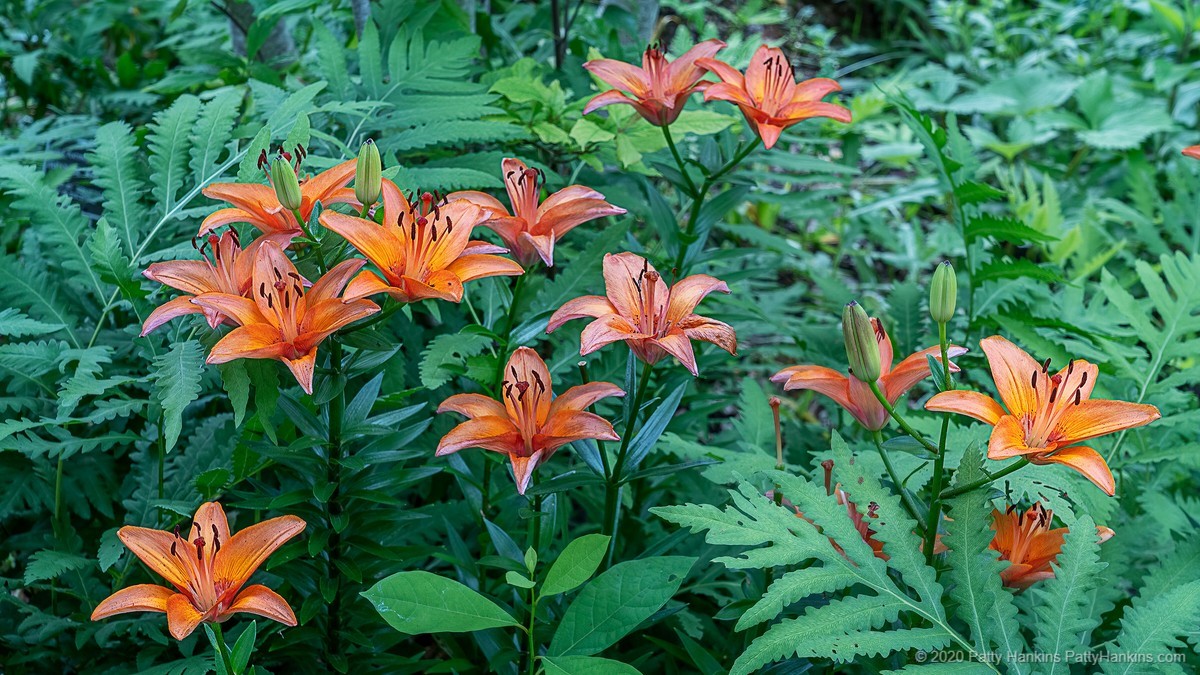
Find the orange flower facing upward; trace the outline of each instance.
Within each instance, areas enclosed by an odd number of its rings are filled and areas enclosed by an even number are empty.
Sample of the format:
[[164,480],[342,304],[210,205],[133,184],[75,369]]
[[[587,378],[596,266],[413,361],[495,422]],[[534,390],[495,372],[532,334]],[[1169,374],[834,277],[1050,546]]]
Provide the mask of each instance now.
[[90,615],[93,621],[124,613],[148,611],[166,613],[170,635],[182,641],[202,622],[219,623],[240,612],[256,614],[290,626],[297,625],[296,618],[287,601],[263,584],[243,587],[260,565],[279,547],[305,529],[306,523],[295,515],[282,516],[253,525],[231,536],[227,519],[220,503],[209,502],[201,505],[195,514],[192,529],[182,535],[178,527],[172,532],[129,526],[120,528],[117,536],[142,562],[172,585],[175,590],[154,584],[142,584],[119,590],[101,602]]
[[[275,191],[271,185],[256,183],[215,183],[204,188],[202,192],[205,196],[229,203],[233,207],[216,210],[203,221],[198,236],[202,236],[220,226],[233,223],[249,223],[265,233],[282,233],[301,234],[301,228],[292,212],[281,205]],[[351,159],[300,182],[301,205],[298,210],[306,223],[318,201],[325,207],[337,203],[357,203],[353,190],[346,187],[355,177],[357,159]],[[300,175],[300,165],[306,155],[303,147],[297,146],[294,153],[280,153],[289,161],[294,161],[296,173]],[[257,165],[269,176],[267,153],[263,150]]]
[[[832,369],[813,365],[797,365],[783,370],[771,377],[772,382],[783,382],[785,391],[800,390],[812,390],[829,397],[853,415],[860,424],[872,431],[882,429],[887,423],[889,415],[866,383],[851,374],[847,377]],[[932,347],[912,354],[893,367],[893,346],[879,319],[871,318],[880,352],[881,374],[877,384],[891,405],[919,382],[930,375],[927,356],[932,356],[940,362],[940,347]],[[961,346],[949,345],[948,354],[952,359],[968,351]],[[951,372],[958,372],[959,368],[951,362]]]
[[1186,147],[1182,152],[1182,154],[1188,157],[1195,159],[1200,159],[1200,145]]
[[1082,441],[1123,430],[1143,426],[1161,417],[1158,408],[1148,405],[1090,398],[1098,371],[1097,366],[1081,359],[1073,361],[1053,376],[1049,374],[1050,359],[1040,364],[1014,344],[998,335],[980,341],[1004,408],[992,398],[977,392],[961,390],[941,392],[926,402],[926,409],[967,415],[994,426],[989,442],[988,457],[994,461],[1022,456],[1037,464],[1062,464],[1082,474],[1111,496],[1116,491],[1113,477],[1104,459],[1093,448],[1074,445]]
[[450,194],[448,200],[464,199],[480,206],[489,217],[480,224],[495,231],[523,266],[527,267],[539,258],[548,266],[553,266],[554,243],[570,230],[581,224],[601,217],[625,214],[626,210],[608,203],[603,194],[581,185],[572,185],[555,192],[539,204],[540,193],[544,178],[541,172],[528,167],[518,159],[506,158],[501,163],[506,188],[512,205],[511,215],[497,198],[479,191],[463,191]]
[[767,149],[773,147],[783,130],[803,120],[816,117],[826,117],[845,123],[851,122],[851,111],[841,106],[820,101],[828,94],[841,90],[840,85],[832,79],[820,78],[797,82],[791,64],[781,50],[763,45],[755,53],[744,75],[726,63],[710,58],[699,59],[696,64],[716,74],[723,81],[711,85],[705,91],[705,101],[722,100],[733,103],[739,107],[748,122],[756,131]]
[[271,241],[285,248],[295,235],[290,233],[264,235],[250,243],[245,249],[241,248],[237,233],[232,229],[219,236],[210,233],[199,246],[193,243],[203,256],[202,261],[184,260],[153,263],[142,273],[145,277],[186,293],[156,308],[146,319],[141,335],[144,336],[171,319],[188,314],[203,313],[210,327],[215,329],[222,323],[234,323],[217,310],[196,305],[192,301],[196,296],[208,293],[221,293],[247,296],[251,286],[254,261],[258,249],[264,242]]
[[368,300],[345,301],[337,295],[366,261],[359,259],[347,260],[335,266],[314,283],[306,292],[294,265],[278,245],[267,241],[259,249],[252,276],[252,299],[233,294],[210,293],[195,297],[193,302],[205,308],[213,309],[231,318],[239,325],[214,346],[206,362],[212,364],[219,364],[242,358],[262,358],[278,360],[287,365],[305,392],[311,394],[317,347],[325,338],[344,326],[379,311],[379,306]]
[[[989,548],[1000,552],[1000,558],[1010,562],[1010,566],[1000,572],[1004,585],[1019,591],[1027,589],[1039,580],[1053,578],[1054,574],[1051,565],[1061,551],[1068,528],[1051,528],[1053,511],[1044,509],[1039,502],[1022,514],[1012,505],[1003,513],[998,510],[993,511],[993,530],[995,534]],[[1097,531],[1101,544],[1116,534],[1109,528],[1097,525]]]
[[710,83],[700,81],[706,71],[696,65],[699,59],[710,58],[727,45],[719,40],[711,39],[697,44],[673,62],[668,61],[662,49],[652,44],[644,51],[642,67],[610,59],[600,59],[587,62],[584,67],[603,81],[616,88],[592,97],[583,111],[585,115],[605,106],[616,104],[627,104],[634,108],[644,119],[657,126],[669,125],[677,119],[689,96],[696,91],[703,91]]
[[612,342],[626,341],[633,353],[644,362],[652,365],[669,353],[677,359],[694,375],[699,375],[691,340],[708,341],[736,356],[736,334],[729,324],[695,314],[693,310],[702,299],[712,292],[730,293],[724,281],[702,274],[688,276],[669,288],[661,276],[647,260],[633,253],[606,254],[603,262],[606,296],[585,296],[567,302],[552,315],[547,325],[547,333],[551,333],[567,321],[583,317],[595,318],[581,333],[581,355],[587,355]]
[[442,456],[467,448],[476,447],[506,454],[510,459],[518,492],[524,494],[537,466],[548,459],[561,446],[583,439],[619,441],[611,423],[585,409],[603,398],[624,396],[625,392],[611,383],[592,382],[571,388],[552,400],[551,378],[546,364],[534,350],[520,346],[507,363],[502,383],[503,403],[479,394],[460,394],[449,397],[438,407],[438,413],[457,412],[469,418],[442,437],[435,455]]
[[346,287],[346,300],[353,300],[384,292],[402,302],[414,302],[429,298],[458,302],[462,300],[465,282],[489,276],[522,274],[524,270],[518,262],[492,254],[508,252],[504,248],[470,239],[472,229],[487,219],[486,211],[466,199],[438,199],[426,191],[412,204],[392,181],[383,179],[384,221],[382,225],[370,220],[331,211],[322,212],[320,222],[327,228],[338,233],[372,262],[383,276],[371,271],[363,271]]

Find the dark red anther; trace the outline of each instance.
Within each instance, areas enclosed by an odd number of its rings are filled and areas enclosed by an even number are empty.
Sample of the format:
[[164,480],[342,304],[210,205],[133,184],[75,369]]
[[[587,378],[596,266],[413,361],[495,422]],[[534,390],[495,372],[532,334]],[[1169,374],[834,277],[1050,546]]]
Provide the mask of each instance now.
[[1051,363],[1051,358],[1048,357],[1044,362],[1042,366],[1042,372],[1047,374]]
[[831,495],[833,493],[832,488],[832,472],[834,465],[833,460],[828,459],[821,462],[821,464],[825,472],[825,484],[827,495]]
[[171,556],[178,557],[177,548],[177,541],[172,541],[170,549]]
[[206,543],[203,537],[197,537],[193,543],[197,550],[197,556],[200,561],[203,561],[203,550]]
[[216,524],[212,524],[213,539],[214,545],[213,552],[214,556],[220,549],[221,545]]
[[1031,383],[1031,388],[1035,388],[1036,390],[1037,384],[1037,379],[1038,371],[1035,370],[1032,374]]

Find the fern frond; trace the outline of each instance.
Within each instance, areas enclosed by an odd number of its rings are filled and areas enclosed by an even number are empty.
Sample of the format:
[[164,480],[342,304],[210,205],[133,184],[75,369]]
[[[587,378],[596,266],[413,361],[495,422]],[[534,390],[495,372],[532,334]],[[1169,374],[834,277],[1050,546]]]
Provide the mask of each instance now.
[[151,171],[151,191],[156,207],[155,212],[162,216],[173,212],[176,207],[178,194],[184,183],[189,155],[189,142],[192,130],[201,107],[201,101],[193,95],[180,96],[168,109],[155,114],[148,137],[148,145],[151,152],[148,160]]
[[96,148],[89,156],[93,166],[95,175],[93,182],[103,190],[105,218],[110,225],[122,233],[126,257],[132,258],[134,251],[134,242],[139,240],[149,220],[147,207],[139,200],[146,190],[140,164],[135,157],[140,153],[132,130],[125,122],[112,122],[101,127],[96,134]]
[[1090,646],[1090,635],[1099,623],[1100,617],[1087,614],[1088,592],[1094,587],[1105,564],[1099,561],[1099,544],[1095,524],[1089,516],[1083,516],[1074,523],[1064,538],[1064,544],[1056,562],[1052,564],[1055,576],[1030,590],[1036,601],[1034,611],[1036,619],[1034,645],[1039,654],[1059,654],[1060,660],[1051,660],[1046,666],[1048,675],[1060,672],[1069,672],[1067,652],[1077,652]]
[[1103,664],[1103,671],[1109,675],[1133,675],[1138,673],[1155,674],[1167,672],[1184,672],[1180,664],[1157,661],[1154,657],[1169,654],[1174,649],[1185,649],[1188,645],[1179,638],[1186,635],[1194,637],[1197,625],[1200,625],[1200,581],[1195,581],[1166,591],[1156,596],[1141,595],[1133,600],[1121,619],[1121,631],[1109,653],[1116,658]]
[[171,450],[178,440],[182,427],[182,411],[199,396],[204,358],[203,349],[198,341],[190,340],[174,344],[170,351],[159,356],[154,362],[154,399],[159,402],[163,412],[163,423],[161,432],[165,438],[167,451]]
[[429,389],[435,389],[449,382],[454,375],[463,373],[466,358],[479,354],[492,343],[491,339],[483,335],[475,333],[442,334],[432,340],[423,352],[419,371],[422,385]]

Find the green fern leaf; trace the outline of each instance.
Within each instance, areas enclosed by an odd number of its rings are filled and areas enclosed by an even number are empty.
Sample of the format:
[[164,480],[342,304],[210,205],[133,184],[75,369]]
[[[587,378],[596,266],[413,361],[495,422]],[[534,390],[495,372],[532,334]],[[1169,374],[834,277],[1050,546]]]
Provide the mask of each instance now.
[[53,283],[44,270],[35,269],[7,256],[0,255],[0,273],[6,280],[6,284],[0,284],[0,297],[15,306],[27,308],[36,318],[61,326],[71,344],[76,347],[82,346],[74,331],[77,320],[72,309],[61,301],[57,284]]
[[154,398],[160,404],[163,414],[163,423],[161,431],[165,439],[167,452],[171,450],[178,440],[182,427],[182,411],[199,396],[204,358],[203,349],[198,341],[190,340],[174,344],[170,351],[159,356],[154,362]]
[[432,340],[423,352],[419,372],[422,385],[429,389],[435,389],[446,384],[457,374],[461,374],[465,367],[465,362],[468,357],[477,355],[492,344],[492,340],[486,336],[474,333],[442,334]]
[[139,280],[140,276],[134,269],[121,244],[121,236],[117,229],[110,225],[106,217],[100,219],[92,236],[88,242],[88,249],[93,261],[93,267],[103,281],[116,286],[124,298],[134,303],[135,308],[144,305],[140,301],[145,299],[149,293],[143,287]]
[[[1180,640],[1180,636],[1195,636],[1196,627],[1200,624],[1200,581],[1195,581],[1166,591],[1156,596],[1141,595],[1133,600],[1121,619],[1121,630],[1110,652],[1116,658],[1103,664],[1103,671],[1109,675],[1133,675],[1141,672],[1150,675],[1168,672],[1184,672],[1180,664],[1154,661],[1155,657],[1168,654],[1174,649],[1186,649],[1188,644]],[[1151,662],[1144,662],[1149,657]]]
[[0,336],[11,338],[30,337],[37,337],[51,334],[63,329],[63,325],[48,323],[31,318],[12,307],[0,310]]
[[96,148],[89,156],[95,171],[95,184],[103,189],[105,220],[124,235],[120,240],[126,244],[125,256],[130,259],[134,254],[134,242],[140,239],[149,220],[147,207],[139,200],[146,190],[138,157],[140,152],[131,128],[123,122],[112,122],[101,127],[96,133]]
[[1036,618],[1034,646],[1039,654],[1058,654],[1062,659],[1058,661],[1051,660],[1046,666],[1047,675],[1069,672],[1067,652],[1079,652],[1087,649],[1090,644],[1089,636],[1099,623],[1100,617],[1086,614],[1088,593],[1094,586],[1105,565],[1099,561],[1099,545],[1095,524],[1089,516],[1081,516],[1071,527],[1064,539],[1062,550],[1053,566],[1055,576],[1030,590],[1037,601],[1034,608]]
[[219,167],[221,157],[225,152],[235,120],[240,110],[243,94],[240,89],[228,89],[219,93],[207,102],[196,120],[190,138],[189,159],[189,167],[194,181],[203,181]]
[[180,97],[167,109],[156,114],[148,135],[148,145],[151,151],[148,161],[151,171],[151,191],[156,207],[156,211],[161,217],[175,210],[180,189],[184,184],[187,168],[191,133],[201,109],[200,100],[191,94]]
[[24,572],[24,582],[27,586],[40,581],[53,579],[69,571],[80,570],[88,566],[92,561],[79,555],[53,550],[41,550],[31,556]]

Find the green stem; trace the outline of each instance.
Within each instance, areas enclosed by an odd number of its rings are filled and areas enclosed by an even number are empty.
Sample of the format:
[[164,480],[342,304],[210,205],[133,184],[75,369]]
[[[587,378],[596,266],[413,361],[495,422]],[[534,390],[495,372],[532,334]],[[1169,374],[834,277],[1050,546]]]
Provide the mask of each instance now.
[[536,675],[537,647],[535,635],[536,615],[536,611],[538,599],[536,593],[536,587],[530,589],[530,613],[527,633],[528,641],[528,675]]
[[164,496],[165,470],[165,458],[166,454],[165,443],[165,439],[160,432],[158,440],[158,498],[163,500]]
[[699,190],[694,191],[693,201],[690,211],[689,216],[673,267],[677,271],[679,276],[683,276],[683,266],[690,243],[688,242],[694,235],[694,231],[698,216],[708,192],[714,184],[735,168],[754,150],[758,147],[760,140],[756,139],[739,150],[731,160],[714,172],[705,178]]
[[313,235],[307,223],[300,213],[299,209],[294,209],[293,213],[303,234],[311,243],[312,250],[315,252],[317,259],[319,272],[323,274],[328,269],[319,242]]
[[490,487],[492,475],[492,470],[493,462],[485,455],[484,460],[483,475],[481,489],[481,518],[488,518],[490,507]]
[[[541,521],[542,494],[538,493],[532,497],[530,506],[533,513],[530,519],[528,538],[530,547],[536,552],[540,549]],[[537,481],[534,481],[535,486]]]
[[[340,586],[336,561],[340,553],[340,536],[335,525],[335,520],[341,513],[339,499],[342,447],[341,433],[345,407],[344,381],[328,405],[328,431],[326,479],[332,486],[326,506],[326,512],[330,535],[327,547],[328,555],[328,564],[327,573],[337,584],[332,601],[329,606],[326,637],[329,654],[340,654],[340,605],[341,597]],[[335,380],[335,387],[341,373],[342,359],[342,344],[334,338],[331,343],[330,365],[331,375]]]
[[901,497],[902,502],[912,518],[916,521],[920,530],[924,533],[924,527],[920,522],[920,511],[911,494],[902,484],[886,450],[883,446],[882,432],[875,430],[872,435],[876,446],[888,474]]
[[994,481],[1013,473],[1031,463],[1028,458],[1021,458],[1019,461],[1015,462],[1001,470],[982,479],[977,480],[967,484],[943,491],[939,498],[944,501],[954,497],[974,490],[987,485]]
[[641,378],[632,404],[628,410],[619,448],[611,474],[607,477],[605,501],[605,516],[602,525],[602,532],[611,536],[607,562],[610,566],[617,544],[618,538],[619,510],[621,479],[627,452],[631,441],[636,420],[648,390],[653,368],[652,364],[644,364]]
[[528,270],[523,274],[517,276],[511,292],[512,298],[506,316],[503,332],[499,336],[504,346],[504,352],[498,355],[493,383],[493,390],[499,398],[504,368],[511,335],[515,322],[516,313],[524,288]]
[[364,204],[360,214],[360,218],[364,219],[368,219],[369,212],[372,205],[370,204]]
[[62,486],[64,471],[64,460],[60,454],[56,468],[54,506],[54,519],[56,527],[61,523],[62,511]]
[[669,125],[663,124],[661,128],[667,144],[686,185],[689,195],[695,200],[697,193],[696,186],[687,172],[685,164],[676,146],[671,133]]
[[939,448],[927,440],[918,432],[910,426],[904,418],[900,415],[886,398],[880,389],[877,382],[869,382],[869,387],[880,403],[888,413],[897,423],[905,433],[911,437],[932,453],[937,454]]
[[[602,465],[603,474],[606,479],[609,476],[611,471],[606,450],[602,441],[595,440]],[[587,362],[581,360],[578,364],[582,384],[587,384],[591,381],[588,374]],[[588,410],[594,413],[594,406],[590,406]]]
[[219,623],[214,623],[211,624],[216,638],[217,651],[220,659],[228,675],[236,675],[232,662],[231,656],[223,635],[223,631]]
[[[933,473],[931,485],[931,497],[925,531],[926,536],[924,549],[927,563],[932,567],[937,534],[940,526],[941,506],[940,494],[943,488],[944,476],[944,463],[950,414],[946,413],[943,417],[937,453],[933,461]],[[954,389],[951,379],[946,324],[938,323],[941,360],[946,391]]]

